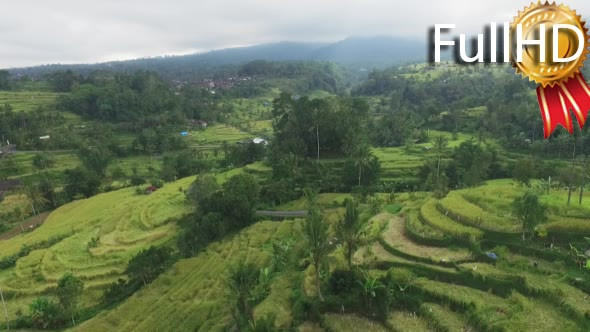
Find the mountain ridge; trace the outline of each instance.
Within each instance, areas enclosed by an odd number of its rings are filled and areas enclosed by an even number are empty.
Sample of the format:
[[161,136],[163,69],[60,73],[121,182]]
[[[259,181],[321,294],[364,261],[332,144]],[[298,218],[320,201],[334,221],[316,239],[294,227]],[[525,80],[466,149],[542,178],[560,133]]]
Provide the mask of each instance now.
[[287,41],[223,49],[185,55],[152,57],[90,64],[50,64],[37,66],[7,69],[14,75],[27,75],[33,77],[38,77],[51,72],[70,69],[78,72],[85,73],[97,70],[130,71],[141,70],[152,70],[169,77],[188,71],[204,71],[219,67],[239,65],[256,60],[277,61],[324,61],[338,63],[344,65],[374,68],[380,68],[396,64],[415,62],[426,60],[426,43],[419,41],[387,36],[374,36],[372,37],[351,37],[331,43],[297,42]]

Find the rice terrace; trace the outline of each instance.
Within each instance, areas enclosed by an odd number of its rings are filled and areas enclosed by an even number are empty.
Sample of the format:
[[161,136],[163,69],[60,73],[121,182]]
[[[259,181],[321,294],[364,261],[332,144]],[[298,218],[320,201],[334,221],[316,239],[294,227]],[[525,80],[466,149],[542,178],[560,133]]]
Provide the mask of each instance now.
[[[58,47],[43,51],[50,41],[13,44],[12,30],[0,33],[0,41],[18,51],[19,57],[0,51],[0,111],[0,331],[246,331],[250,332],[431,331],[465,332],[530,331],[590,331],[590,131],[575,115],[570,130],[560,127],[548,136],[539,112],[537,86],[515,75],[511,65],[457,64],[448,53],[439,64],[427,63],[423,38],[394,36],[369,37],[361,30],[386,26],[376,11],[378,7],[402,20],[399,4],[345,2],[331,7],[322,20],[339,32],[352,13],[359,35],[334,42],[314,23],[326,2],[315,2],[302,24],[290,25],[301,3],[232,5],[221,13],[219,4],[118,4],[116,11],[108,1],[80,12],[79,6],[31,6],[30,33],[44,26]],[[57,32],[36,19],[39,10],[70,23]],[[78,30],[93,34],[92,57],[82,51]],[[182,31],[163,31],[171,12]],[[463,2],[467,9],[494,12],[486,5]],[[150,48],[139,40],[130,40],[128,35],[149,36]],[[141,54],[164,54],[170,50],[183,54],[148,58]],[[454,4],[436,7],[442,16]],[[264,11],[264,19],[243,23]],[[305,42],[282,42],[292,35]],[[403,4],[412,17],[415,4]],[[313,33],[300,35],[306,26],[315,28]],[[201,40],[211,33],[218,42]],[[16,18],[20,5],[11,4]],[[260,21],[273,28],[268,34]],[[587,67],[578,74],[590,77]],[[192,53],[214,47],[221,50]],[[109,19],[95,20],[106,12]],[[104,49],[107,42],[118,50]],[[252,45],[231,48],[223,45]]]

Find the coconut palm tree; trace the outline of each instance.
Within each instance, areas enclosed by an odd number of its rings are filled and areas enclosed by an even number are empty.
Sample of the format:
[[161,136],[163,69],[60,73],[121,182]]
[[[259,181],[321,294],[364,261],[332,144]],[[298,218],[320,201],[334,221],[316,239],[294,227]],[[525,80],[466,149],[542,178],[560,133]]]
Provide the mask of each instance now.
[[239,263],[230,269],[228,278],[226,281],[230,291],[230,296],[235,304],[235,309],[232,314],[236,323],[239,327],[245,326],[250,322],[254,320],[253,311],[251,304],[251,295],[257,284],[260,275],[259,270],[256,266],[251,263],[247,264],[242,261]]
[[571,166],[570,179],[570,183],[568,187],[568,196],[567,205],[569,206],[571,202],[571,197],[574,185],[575,169],[576,150],[576,146],[575,135],[572,139],[573,144],[573,148]]
[[44,198],[38,187],[33,184],[30,180],[25,180],[21,188],[21,193],[25,195],[28,199],[31,206],[33,215],[38,215],[38,211],[37,207],[44,205],[50,201]]
[[304,233],[307,241],[307,245],[313,265],[315,269],[315,278],[318,297],[322,303],[324,300],[321,292],[320,275],[321,263],[329,250],[328,233],[328,224],[323,219],[322,213],[317,203],[317,194],[310,190],[306,190],[305,193],[308,203],[308,211],[304,227]]
[[539,189],[541,189],[542,192],[545,192],[545,194],[549,194],[550,191],[553,185],[552,179],[550,175],[547,180],[543,179],[540,180],[538,185]]
[[434,138],[433,145],[438,157],[437,168],[436,179],[438,183],[440,172],[441,160],[444,152],[446,151],[448,144],[448,139],[442,135],[438,135],[435,139]]
[[363,171],[370,166],[371,159],[372,155],[370,150],[367,145],[361,145],[357,150],[354,155],[354,164],[358,171],[358,185],[360,186],[361,184]]
[[582,155],[579,158],[583,160],[582,167],[582,171],[580,175],[580,181],[579,202],[580,206],[582,204],[584,187],[585,187],[587,178],[588,163],[588,159],[586,156]]
[[352,270],[352,257],[355,251],[358,247],[361,241],[360,236],[362,226],[360,221],[359,214],[358,203],[350,199],[345,200],[346,211],[344,217],[342,218],[337,226],[337,230],[338,236],[344,244],[345,250],[345,255],[350,269]]
[[317,160],[316,160],[319,164],[320,154],[320,146],[319,125],[319,112],[317,108],[316,107],[313,111],[313,126],[308,130],[311,131],[315,131],[316,136],[317,154]]

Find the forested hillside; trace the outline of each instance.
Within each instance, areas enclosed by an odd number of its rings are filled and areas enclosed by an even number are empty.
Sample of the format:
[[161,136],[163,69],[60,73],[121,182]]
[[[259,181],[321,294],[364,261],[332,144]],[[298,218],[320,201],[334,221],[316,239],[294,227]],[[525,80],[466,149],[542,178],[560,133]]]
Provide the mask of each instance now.
[[[122,69],[102,67],[37,68],[29,77],[0,70],[0,286],[7,312],[0,311],[0,329],[105,331],[195,330],[200,331],[345,331],[587,331],[590,327],[590,257],[590,200],[587,180],[590,137],[587,127],[571,135],[561,128],[545,141],[533,86],[513,74],[513,69],[502,66],[476,66],[409,64],[371,70],[364,77],[346,66],[330,62],[273,58],[186,72],[190,79],[173,74],[187,66],[162,60],[158,68],[133,67],[152,60],[139,60]],[[307,45],[304,52],[314,52],[314,59],[333,60],[342,52],[349,65],[364,54],[345,51],[353,41],[334,45]],[[256,50],[242,50],[244,59],[254,55]]]
[[355,72],[372,68],[377,68],[414,62],[418,59],[425,61],[426,45],[421,42],[390,37],[352,37],[341,41],[330,43],[285,42],[219,50],[183,56],[172,56],[120,61],[88,65],[57,64],[27,68],[18,68],[10,70],[13,75],[25,75],[31,77],[38,78],[45,74],[58,71],[71,70],[86,74],[99,70],[105,70],[119,72],[133,72],[139,70],[147,70],[155,72],[165,79],[172,80],[191,81],[202,78],[207,75],[214,75],[220,72],[230,72],[237,67],[246,63],[257,60],[272,61],[323,61],[336,63],[353,68]]

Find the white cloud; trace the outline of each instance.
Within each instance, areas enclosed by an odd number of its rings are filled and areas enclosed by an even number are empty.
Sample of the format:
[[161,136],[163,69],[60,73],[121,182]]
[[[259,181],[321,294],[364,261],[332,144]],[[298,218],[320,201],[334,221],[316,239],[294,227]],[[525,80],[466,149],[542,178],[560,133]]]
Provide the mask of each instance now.
[[[170,54],[183,54],[238,45],[248,45],[286,40],[297,41],[335,41],[349,36],[394,35],[425,40],[428,27],[436,23],[457,23],[457,32],[477,33],[491,21],[508,21],[530,1],[515,0],[484,1],[462,0],[438,1],[415,0],[409,1],[366,0],[168,0],[164,1],[106,0],[92,2],[80,0],[22,0],[3,3],[0,24],[0,68],[51,63],[72,63],[93,62]],[[586,0],[571,0],[566,3],[587,17],[590,13],[590,3]]]

